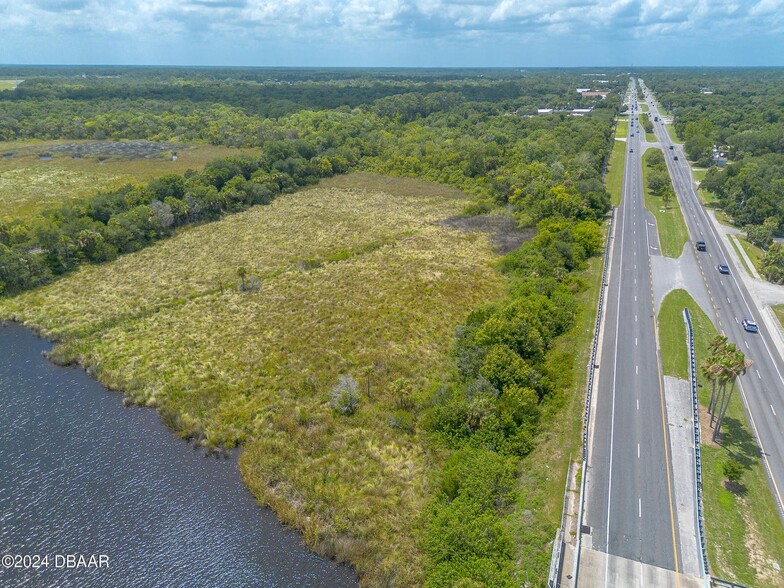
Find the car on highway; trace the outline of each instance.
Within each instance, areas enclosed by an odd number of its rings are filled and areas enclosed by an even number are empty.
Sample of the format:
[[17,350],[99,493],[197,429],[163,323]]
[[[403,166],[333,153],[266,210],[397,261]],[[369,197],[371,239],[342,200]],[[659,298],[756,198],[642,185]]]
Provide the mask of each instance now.
[[718,271],[723,274],[730,274],[730,270],[728,265],[724,264],[719,264],[717,267]]
[[673,150],[674,148],[673,144],[672,146],[671,144],[669,147],[670,150]]
[[758,332],[758,326],[756,322],[752,319],[748,318],[742,318],[742,326],[747,332],[756,333]]
[[632,153],[634,152],[633,149],[630,149],[629,152]]
[[706,245],[705,241],[696,241],[695,246],[698,252],[699,251],[706,251]]
[[680,160],[679,159],[677,155],[675,157],[674,155],[674,160],[676,161]]

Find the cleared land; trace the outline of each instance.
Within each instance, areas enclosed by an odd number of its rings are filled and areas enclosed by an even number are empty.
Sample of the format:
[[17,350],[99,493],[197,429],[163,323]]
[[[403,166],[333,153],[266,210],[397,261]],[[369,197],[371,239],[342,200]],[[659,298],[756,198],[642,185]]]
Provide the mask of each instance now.
[[[713,575],[749,586],[784,586],[784,575],[772,566],[784,562],[784,528],[775,514],[776,510],[764,470],[759,460],[757,446],[750,432],[738,392],[733,395],[722,430],[723,439],[720,445],[711,441],[712,429],[708,428],[707,413],[711,385],[700,372],[698,377],[702,424],[703,496],[708,552]],[[686,333],[682,315],[683,308],[688,307],[691,313],[695,334],[695,347],[698,365],[708,354],[708,343],[717,333],[712,323],[691,297],[683,290],[675,290],[664,299],[659,316],[659,331],[664,374],[681,378],[688,379],[688,357],[685,342]],[[739,487],[728,485],[722,467],[730,457],[737,458],[745,467]]]
[[688,232],[680,210],[678,199],[672,196],[666,205],[660,196],[653,195],[648,187],[647,176],[650,168],[647,164],[648,158],[653,151],[648,149],[642,159],[643,165],[643,179],[645,198],[645,206],[655,217],[662,254],[668,257],[678,258],[681,254],[684,246],[688,239]]
[[[146,142],[47,141],[43,142],[0,142],[0,219],[9,219],[29,215],[62,202],[89,196],[99,191],[117,188],[128,183],[145,182],[167,173],[182,173],[188,169],[201,169],[209,160],[250,151],[210,145],[170,146],[161,150],[161,144]],[[177,161],[172,161],[171,150],[177,151]],[[49,155],[51,159],[40,158]]]
[[[188,436],[197,436],[205,445],[245,443],[240,464],[245,481],[261,502],[271,505],[283,520],[301,529],[308,544],[318,551],[352,562],[370,585],[416,586],[422,582],[422,561],[416,541],[417,518],[427,499],[428,460],[415,424],[419,396],[450,367],[453,330],[473,308],[504,293],[506,281],[493,267],[496,257],[485,232],[460,230],[438,223],[462,211],[468,199],[455,190],[414,180],[358,174],[339,178],[211,224],[199,226],[107,265],[84,267],[56,283],[0,302],[0,317],[19,319],[61,341],[54,358],[84,363],[105,384],[124,391],[138,403],[158,406],[165,421]],[[337,415],[328,405],[329,393],[341,373],[353,375],[361,384],[362,405],[354,416]],[[413,386],[413,405],[403,404],[393,383],[403,377]],[[240,292],[237,270],[242,265],[258,289]]]

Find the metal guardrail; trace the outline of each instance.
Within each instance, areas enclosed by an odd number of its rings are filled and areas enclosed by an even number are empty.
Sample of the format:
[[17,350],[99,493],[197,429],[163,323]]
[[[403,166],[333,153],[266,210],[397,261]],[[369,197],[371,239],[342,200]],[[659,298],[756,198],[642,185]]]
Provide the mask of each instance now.
[[569,488],[573,467],[570,453],[569,460],[569,464],[564,492],[564,497],[561,522],[554,541],[548,578],[549,578],[548,587],[555,588],[558,584],[558,580],[560,576],[560,572],[563,562],[563,553],[566,516],[568,508],[569,496]]
[[710,577],[711,583],[711,588],[748,588],[744,585],[738,584],[730,581],[724,580],[718,578]]
[[[588,379],[583,424],[582,457],[582,472],[579,498],[575,558],[573,577],[574,585],[576,585],[579,571],[579,563],[583,522],[584,500],[588,451],[588,438],[592,397],[600,328],[602,323],[605,298],[605,291],[608,285],[607,277],[615,213],[616,209],[612,208],[610,217],[605,248],[603,267],[596,320],[590,358],[588,364]],[[561,523],[554,543],[548,580],[548,588],[555,588],[560,585],[561,568],[563,563],[563,549],[565,530],[565,513],[567,506],[567,501],[565,497]],[[567,477],[567,488],[564,495],[568,494],[568,483],[569,477]]]
[[694,336],[689,308],[684,308],[683,312],[687,333],[687,341],[689,353],[689,364],[690,384],[692,396],[693,424],[693,434],[695,461],[695,514],[697,521],[698,540],[700,545],[703,578],[710,579],[709,566],[705,534],[702,501],[702,483],[699,403],[697,393],[697,378],[696,359],[694,345]]

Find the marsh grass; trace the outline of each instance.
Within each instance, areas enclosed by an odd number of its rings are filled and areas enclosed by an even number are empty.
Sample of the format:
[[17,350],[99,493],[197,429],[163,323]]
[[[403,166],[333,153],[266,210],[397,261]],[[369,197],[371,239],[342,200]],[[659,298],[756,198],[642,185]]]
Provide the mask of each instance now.
[[183,174],[187,169],[201,170],[208,161],[234,154],[254,152],[248,149],[238,149],[208,145],[196,145],[184,146],[177,151],[177,161],[172,161],[170,156],[134,159],[119,157],[108,157],[99,159],[95,157],[76,158],[64,153],[55,153],[49,161],[41,160],[39,155],[49,148],[66,143],[81,143],[73,141],[19,141],[15,142],[0,142],[0,220],[23,217],[66,202],[90,196],[99,191],[118,188],[128,183],[142,183],[169,173]]
[[[55,360],[85,364],[106,385],[124,391],[137,404],[157,406],[167,423],[207,447],[245,445],[239,464],[245,481],[260,501],[273,507],[283,521],[300,529],[311,548],[354,565],[368,585],[420,585],[423,565],[416,539],[417,518],[427,498],[427,458],[417,427],[395,427],[401,412],[393,383],[405,377],[417,399],[454,367],[450,354],[454,330],[476,306],[503,294],[505,286],[486,234],[455,229],[437,223],[461,212],[467,199],[455,190],[418,181],[359,174],[333,180],[211,224],[194,227],[146,249],[101,266],[86,266],[53,284],[0,302],[0,317],[20,320],[61,342],[54,352]],[[343,373],[356,378],[364,395],[354,416],[339,415],[328,406],[329,393]],[[244,293],[237,286],[236,269],[241,266],[261,280],[258,290]],[[415,423],[419,403],[415,400],[406,411]]]

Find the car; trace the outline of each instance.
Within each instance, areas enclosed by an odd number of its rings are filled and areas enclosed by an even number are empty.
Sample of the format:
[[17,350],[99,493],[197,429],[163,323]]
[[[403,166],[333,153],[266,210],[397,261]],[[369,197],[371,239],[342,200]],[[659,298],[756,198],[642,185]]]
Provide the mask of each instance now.
[[633,148],[628,151],[631,153],[633,153],[634,152]]
[[730,270],[728,265],[724,264],[719,264],[717,267],[718,271],[722,274],[730,274]]
[[701,241],[696,241],[695,246],[698,252],[699,251],[706,251],[706,245],[705,241],[699,240]]
[[674,160],[676,161],[680,160],[679,159],[677,155],[675,157],[674,155]]
[[673,144],[672,146],[671,144],[669,147],[670,150],[673,150],[674,148]]
[[742,321],[742,325],[745,331],[753,333],[757,333],[759,329],[757,323],[752,319],[748,318],[744,318]]

